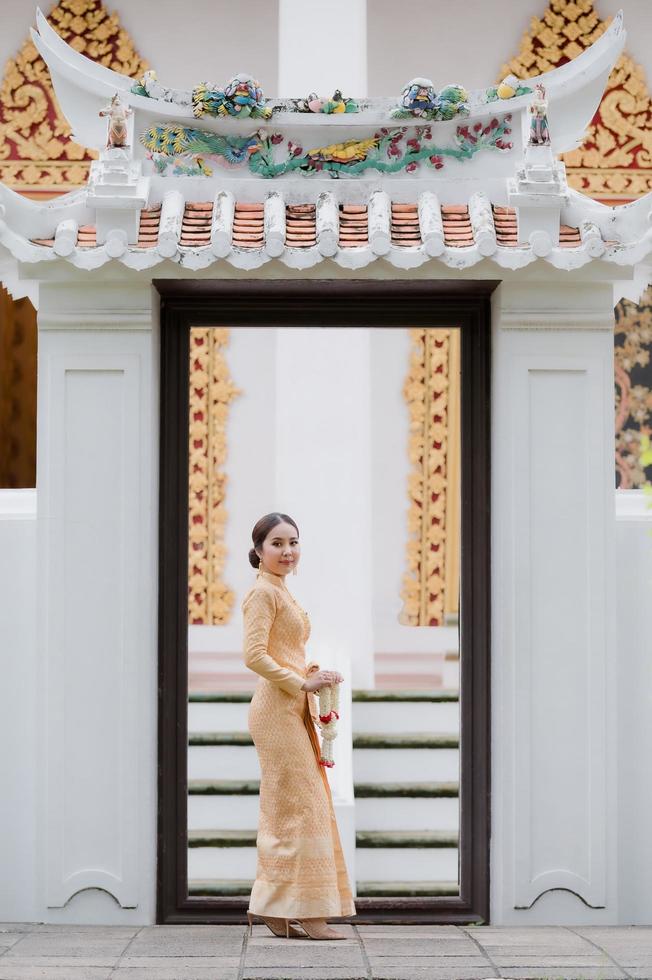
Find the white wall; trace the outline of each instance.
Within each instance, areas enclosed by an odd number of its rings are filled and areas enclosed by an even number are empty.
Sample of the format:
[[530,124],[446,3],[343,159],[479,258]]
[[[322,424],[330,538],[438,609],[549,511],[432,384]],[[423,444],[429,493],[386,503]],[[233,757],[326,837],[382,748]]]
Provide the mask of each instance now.
[[[407,80],[422,73],[433,78],[436,86],[458,81],[472,88],[493,84],[504,62],[518,54],[521,36],[534,16],[542,17],[548,0],[525,0],[516,7],[511,0],[467,0],[462,15],[452,14],[448,0],[405,0],[398,6],[394,0],[367,0],[368,96],[399,94]],[[235,72],[251,71],[270,95],[278,94],[278,0],[251,0],[244,9],[228,0],[194,0],[182,7],[172,0],[111,0],[106,9],[117,12],[140,52],[157,69],[160,80],[170,84],[189,87],[203,79],[222,83]],[[652,51],[647,41],[652,25],[652,8],[647,0],[595,0],[596,11],[602,19],[615,14],[622,6],[628,36],[627,49],[644,70],[652,88]],[[2,0],[2,31],[0,37],[0,65],[17,52],[34,21],[36,0]],[[318,38],[322,53],[323,15],[320,4],[304,2],[300,27],[307,45],[312,47]],[[307,76],[302,90],[292,94],[306,96],[316,83]],[[344,32],[348,27],[345,16],[339,25]],[[40,4],[47,13],[53,4],[47,2]],[[359,91],[344,94],[360,95]]]
[[39,760],[37,748],[38,719],[34,694],[38,681],[36,646],[36,490],[0,490],[0,677],[0,783],[2,795],[0,810],[0,921],[11,921],[30,918],[34,909],[34,884],[36,880],[37,811],[36,792]]
[[619,801],[618,856],[619,878],[619,914],[621,923],[648,924],[652,921],[652,841],[649,830],[649,815],[652,810],[652,781],[650,777],[650,760],[652,756],[652,578],[652,509],[648,506],[642,490],[616,491],[616,518],[618,706],[619,722],[615,749],[618,759],[618,783],[610,788]]

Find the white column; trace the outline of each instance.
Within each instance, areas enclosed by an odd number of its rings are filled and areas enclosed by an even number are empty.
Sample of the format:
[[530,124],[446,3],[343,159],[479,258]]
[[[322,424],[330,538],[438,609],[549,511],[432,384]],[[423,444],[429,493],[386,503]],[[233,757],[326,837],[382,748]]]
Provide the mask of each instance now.
[[367,93],[367,0],[279,0],[279,69],[278,94],[280,98],[306,96],[313,91],[322,96],[330,96],[338,87],[346,97],[364,97]]
[[492,482],[492,792],[491,919],[495,924],[616,923],[618,914],[617,849],[616,709],[617,703],[614,592],[614,489],[613,305],[610,283],[503,283],[493,296]]
[[51,922],[152,923],[155,919],[156,843],[157,672],[156,617],[157,573],[157,449],[156,348],[150,284],[72,282],[41,285],[39,320],[37,493],[38,497],[38,810],[38,919]]
[[[311,329],[304,328],[277,329],[277,506],[298,520],[304,553],[296,582],[288,582],[311,616],[312,635],[307,648],[308,658],[339,670],[347,679],[341,687],[342,710],[335,750],[336,766],[329,772],[337,818],[351,884],[355,892],[355,832],[351,735],[351,687],[373,687],[371,520],[370,336],[368,330]],[[366,0],[279,0],[279,96],[331,95],[337,87],[348,97],[363,97],[367,91]],[[315,57],[317,37],[319,56]]]
[[277,330],[277,463],[276,504],[298,522],[303,555],[296,579],[291,575],[287,583],[310,615],[312,631],[307,647],[307,659],[317,660],[321,667],[338,669],[346,678],[340,689],[342,709],[335,746],[336,766],[329,772],[348,869],[354,886],[354,862],[355,842],[351,737],[351,687],[373,687],[372,585],[369,331],[365,329],[317,329],[289,328]]

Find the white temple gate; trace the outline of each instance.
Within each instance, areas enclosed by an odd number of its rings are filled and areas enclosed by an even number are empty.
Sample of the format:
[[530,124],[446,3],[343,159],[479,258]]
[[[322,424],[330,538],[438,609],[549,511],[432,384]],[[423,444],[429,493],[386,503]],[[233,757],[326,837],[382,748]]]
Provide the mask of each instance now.
[[[528,141],[532,91],[491,102],[469,99],[469,120],[420,117],[408,103],[398,123],[388,103],[361,105],[342,117],[305,113],[287,103],[252,121],[208,116],[197,121],[178,92],[133,93],[121,77],[68,50],[41,17],[36,41],[51,70],[58,97],[81,142],[102,149],[107,127],[96,111],[118,90],[131,108],[129,150],[113,145],[94,166],[88,189],[46,204],[28,202],[0,186],[0,233],[5,281],[16,296],[38,284],[38,481],[34,510],[0,530],[16,558],[16,577],[6,575],[3,611],[16,635],[16,717],[28,718],[33,739],[5,761],[6,785],[20,786],[19,771],[32,774],[23,796],[8,796],[0,825],[14,843],[1,918],[64,922],[156,922],[157,821],[159,488],[169,474],[159,472],[159,295],[152,280],[226,280],[246,284],[254,280],[349,281],[501,281],[492,294],[491,461],[491,782],[490,922],[497,924],[649,922],[652,855],[642,828],[650,791],[639,782],[651,736],[645,718],[649,700],[633,619],[617,634],[618,574],[634,573],[619,564],[613,482],[613,284],[633,292],[652,243],[649,197],[625,208],[607,208],[569,189],[555,155],[579,141],[625,38],[620,20],[577,61],[545,78],[552,146]],[[324,573],[344,604],[360,605],[369,586],[368,532],[362,507],[349,518],[360,530],[347,577],[322,554]],[[366,349],[349,341],[345,330],[325,330],[319,357],[339,363],[336,341],[345,347],[351,374],[361,378],[357,402],[344,404],[332,424],[342,432],[353,412],[364,432]],[[352,617],[351,662],[338,665],[361,685],[370,669],[364,619]],[[314,203],[313,245],[287,244],[287,207]],[[419,241],[405,246],[392,235],[392,204],[416,204]],[[316,487],[305,470],[306,485],[279,482],[278,500],[311,494],[316,524],[327,507],[329,486]],[[190,202],[210,202],[210,223],[202,240],[185,245],[184,217]],[[206,155],[193,152],[189,127],[201,128],[215,155],[235,154],[237,167],[207,172]],[[341,463],[348,468],[338,508],[367,477],[359,458],[342,449]],[[341,234],[349,206],[365,208],[364,240],[347,243]],[[336,786],[344,837],[352,803],[350,772],[343,763]],[[260,205],[260,230],[238,240],[240,205]],[[309,331],[287,329],[279,354],[293,364]],[[449,206],[460,206],[468,232],[459,242],[444,228]],[[141,215],[161,207],[154,237],[140,237]],[[292,446],[279,442],[279,473],[291,473]],[[169,123],[185,131],[150,136],[150,156],[139,137]],[[402,129],[402,167],[392,172],[394,132]],[[24,607],[32,583],[36,588],[36,610]],[[619,670],[626,660],[630,669],[623,687]],[[166,149],[177,138],[179,160]],[[304,173],[291,163],[306,156]]]

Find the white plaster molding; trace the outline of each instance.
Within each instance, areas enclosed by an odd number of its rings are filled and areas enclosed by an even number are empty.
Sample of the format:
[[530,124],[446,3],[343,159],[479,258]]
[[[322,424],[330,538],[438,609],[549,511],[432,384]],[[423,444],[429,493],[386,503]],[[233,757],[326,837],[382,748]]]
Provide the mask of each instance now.
[[642,489],[616,489],[615,494],[616,520],[625,522],[648,523],[652,524],[652,502]]
[[13,489],[2,489],[0,491],[0,520],[35,520],[37,516],[37,492],[35,488]]
[[71,218],[59,222],[56,229],[53,248],[57,256],[62,257],[68,257],[74,252],[77,243],[78,223],[75,219]]
[[106,252],[109,257],[113,259],[119,258],[126,252],[128,243],[127,238],[127,233],[124,229],[112,228],[107,232],[105,246]]
[[543,313],[531,310],[515,310],[502,312],[500,318],[501,329],[512,330],[614,330],[614,319],[606,314],[597,314],[592,311],[583,311],[553,310]]
[[[113,896],[122,908],[136,908],[140,898],[139,857],[142,842],[136,814],[141,790],[140,756],[132,750],[140,740],[138,662],[141,655],[141,593],[145,563],[140,547],[134,556],[133,543],[146,537],[147,491],[138,476],[143,468],[141,339],[132,336],[131,351],[111,352],[99,336],[76,335],[77,354],[55,336],[43,335],[39,347],[39,431],[45,442],[41,447],[39,492],[44,514],[39,524],[40,610],[43,690],[39,715],[43,720],[43,789],[41,814],[46,874],[46,906],[61,909],[78,890],[100,887]],[[98,759],[102,766],[102,780],[97,779]]]
[[492,782],[502,788],[492,805],[492,920],[498,924],[540,925],[558,921],[593,923],[617,922],[617,781],[613,739],[617,710],[614,588],[613,401],[613,338],[607,329],[554,331],[502,330],[505,305],[513,311],[527,293],[536,320],[546,321],[550,304],[566,302],[565,321],[570,324],[578,306],[605,323],[612,308],[609,284],[565,284],[560,296],[545,283],[503,283],[493,295],[492,454],[492,688],[493,738]]
[[440,257],[445,249],[445,243],[440,203],[436,194],[431,191],[423,191],[418,198],[418,212],[420,229],[425,251],[429,257]]
[[177,255],[185,206],[184,196],[177,190],[171,190],[165,194],[162,203],[158,240],[158,250],[161,256],[171,259]]
[[598,258],[605,254],[606,247],[599,229],[593,221],[584,219],[580,225],[580,230],[581,238],[589,254],[593,258]]
[[479,191],[472,195],[468,202],[469,214],[476,246],[481,256],[486,257],[493,255],[497,249],[496,233],[491,204],[486,193]]
[[265,243],[264,250],[269,257],[279,257],[285,249],[286,226],[285,205],[284,199],[279,192],[273,191],[266,197],[264,205],[264,239]]
[[329,257],[334,256],[338,250],[339,230],[339,214],[335,196],[329,192],[323,192],[319,197],[316,204],[316,225],[317,249],[322,256]]
[[235,206],[235,199],[233,193],[227,190],[222,190],[217,193],[214,200],[211,235],[211,248],[216,257],[225,257],[231,252],[232,244],[232,235]]
[[389,193],[379,190],[371,194],[368,201],[368,237],[370,249],[375,256],[387,255],[391,246],[391,232],[390,227],[391,205]]

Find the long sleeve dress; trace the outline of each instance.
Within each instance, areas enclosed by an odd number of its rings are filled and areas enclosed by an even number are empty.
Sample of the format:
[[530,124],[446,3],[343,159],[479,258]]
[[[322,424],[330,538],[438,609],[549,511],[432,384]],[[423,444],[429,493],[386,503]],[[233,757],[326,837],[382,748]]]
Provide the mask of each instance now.
[[254,913],[272,917],[303,918],[329,918],[356,915],[356,911],[342,851],[327,774],[319,763],[320,747],[315,722],[318,715],[318,696],[300,689],[309,672],[320,667],[313,662],[306,664],[304,645],[310,634],[309,617],[287,590],[283,576],[260,570],[256,582],[242,601],[244,632],[243,655],[246,666],[260,675],[248,711],[248,725],[260,762],[260,815],[257,836],[257,869],[248,907]]

